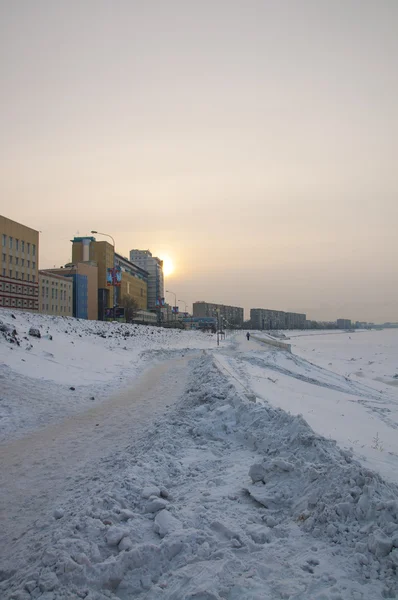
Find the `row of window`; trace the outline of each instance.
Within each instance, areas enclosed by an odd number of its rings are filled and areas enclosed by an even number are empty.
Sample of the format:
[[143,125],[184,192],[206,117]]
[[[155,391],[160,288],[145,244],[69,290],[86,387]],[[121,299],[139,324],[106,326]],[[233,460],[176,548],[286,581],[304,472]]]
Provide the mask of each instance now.
[[[51,298],[54,299],[58,300],[58,290],[59,292],[60,301],[61,300],[66,300],[66,296],[67,292],[66,290],[59,290],[57,288],[51,288]],[[44,297],[48,298],[49,296],[49,287],[44,287],[43,285],[42,290],[42,294],[41,294],[44,299]],[[69,295],[69,302],[71,298]]]
[[[67,306],[62,306],[58,308],[57,305],[51,305],[51,311],[53,312],[57,312],[62,313],[71,312],[71,308],[69,305],[69,309]],[[48,311],[49,309],[49,305],[47,304],[42,303],[42,311]]]
[[[8,269],[8,273],[6,268],[2,268],[2,275],[5,277],[13,278],[18,279],[25,281],[25,273],[20,273],[17,271],[15,271],[15,277],[12,269]],[[31,280],[34,284],[36,281],[36,276],[32,274],[32,279],[29,273],[26,276],[26,281],[30,282]]]
[[[21,250],[21,252],[25,252],[25,241],[14,238],[12,236],[8,236],[8,246],[11,251],[15,246],[15,250],[17,251]],[[36,256],[36,245],[32,243],[26,242],[26,250],[29,255],[32,252],[32,256]],[[5,248],[7,247],[7,235],[2,233],[2,247]]]
[[11,307],[25,308],[34,309],[38,309],[38,304],[37,300],[28,299],[12,298],[4,298],[0,296],[0,306]]
[[[23,258],[15,257],[15,265],[18,266],[24,267],[25,265],[25,259]],[[8,256],[8,261],[10,265],[13,264],[13,256],[9,255],[11,256]],[[26,264],[27,268],[30,268],[31,264],[31,260],[26,260]],[[7,256],[4,252],[2,255],[3,262],[6,262],[7,258]],[[32,269],[36,270],[36,262],[32,260]]]
[[24,295],[37,296],[38,292],[37,288],[26,286],[28,285],[21,285],[4,282],[0,281],[0,291],[8,292],[11,293]]
[[53,280],[49,281],[48,279],[42,279],[42,283],[45,284],[49,285],[50,283],[53,287],[54,285],[56,286],[60,285],[61,289],[62,287],[66,288],[69,284],[62,282],[55,281]]

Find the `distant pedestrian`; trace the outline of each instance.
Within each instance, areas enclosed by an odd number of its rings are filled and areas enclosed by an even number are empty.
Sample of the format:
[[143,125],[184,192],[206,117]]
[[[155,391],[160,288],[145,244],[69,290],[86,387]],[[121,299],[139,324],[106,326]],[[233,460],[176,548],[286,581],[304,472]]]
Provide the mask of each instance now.
[[246,335],[248,342],[250,339],[250,334],[248,331]]

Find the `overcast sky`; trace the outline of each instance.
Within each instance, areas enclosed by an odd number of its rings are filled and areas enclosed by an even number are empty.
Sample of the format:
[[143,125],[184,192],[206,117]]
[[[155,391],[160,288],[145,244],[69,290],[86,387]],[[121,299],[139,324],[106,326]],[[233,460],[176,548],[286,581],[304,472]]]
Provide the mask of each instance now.
[[70,261],[72,236],[96,229],[114,235],[118,252],[127,256],[131,248],[150,248],[155,254],[171,256],[176,268],[166,285],[185,301],[205,300],[243,306],[307,312],[308,317],[330,319],[341,317],[373,321],[398,320],[398,2],[394,0],[139,0],[0,0],[0,213],[41,231],[41,269]]

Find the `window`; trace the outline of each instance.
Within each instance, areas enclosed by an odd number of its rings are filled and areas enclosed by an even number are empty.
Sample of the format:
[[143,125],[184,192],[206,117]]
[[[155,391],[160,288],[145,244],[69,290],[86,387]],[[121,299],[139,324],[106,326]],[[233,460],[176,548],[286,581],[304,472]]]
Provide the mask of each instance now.
[[30,244],[28,241],[27,246],[27,253],[30,254]]
[[19,239],[16,239],[15,242],[16,251],[19,251]]
[[9,256],[9,264],[12,264],[12,256]]
[[4,253],[3,252],[2,257],[3,262],[6,262],[6,254]]
[[54,298],[54,288],[52,288],[52,296],[51,296],[53,300]]
[[22,239],[21,244],[21,251],[24,252],[25,250],[25,243]]
[[46,288],[42,287],[42,297],[46,296],[45,295],[45,289]]
[[3,276],[6,276],[6,270],[7,269],[3,268]]
[[36,262],[32,262],[32,268],[35,269],[36,269]]
[[19,263],[19,259],[17,256],[15,259],[15,264],[18,265]]
[[23,272],[21,275],[21,279],[24,280],[25,278],[25,276]]
[[6,237],[8,237],[4,234],[2,234],[2,247],[6,247]]
[[36,256],[36,245],[34,244],[32,244],[32,252],[33,256]]
[[13,247],[13,239],[10,235],[9,240],[9,248],[12,249]]
[[32,280],[35,284],[36,279],[35,275],[32,276]]
[[17,270],[15,275],[16,279],[19,279],[19,273]]
[[46,305],[46,310],[50,309],[49,308],[49,306],[47,303]]
[[30,260],[27,260],[27,267],[30,268]]
[[22,258],[21,261],[21,265],[23,268],[25,261],[26,260]]
[[45,304],[42,304],[42,310],[45,310]]
[[58,291],[59,290],[55,289],[55,299],[58,299]]
[[30,281],[30,275],[28,272],[27,277],[27,281]]
[[11,274],[13,273],[11,268],[9,271],[9,276],[11,279],[13,275]]

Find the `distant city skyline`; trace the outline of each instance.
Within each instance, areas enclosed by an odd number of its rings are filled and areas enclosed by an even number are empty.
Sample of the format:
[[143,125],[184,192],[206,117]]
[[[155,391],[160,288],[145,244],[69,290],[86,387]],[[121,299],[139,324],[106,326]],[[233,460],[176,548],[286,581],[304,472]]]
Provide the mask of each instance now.
[[133,0],[69,2],[3,0],[0,7],[0,73],[2,84],[0,120],[0,214],[40,231],[40,269],[58,267],[71,259],[71,238],[98,230],[114,236],[118,252],[128,258],[131,248],[149,249],[155,257],[168,255],[176,266],[165,285],[190,305],[201,300],[244,307],[246,319],[251,307],[306,313],[310,319],[386,322],[398,320],[397,234],[398,210],[398,177],[395,163],[398,155],[398,3],[393,0],[301,1],[252,0],[191,3],[175,0],[138,3]]

